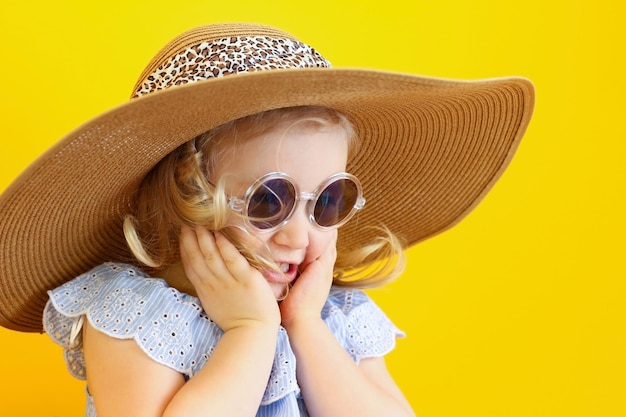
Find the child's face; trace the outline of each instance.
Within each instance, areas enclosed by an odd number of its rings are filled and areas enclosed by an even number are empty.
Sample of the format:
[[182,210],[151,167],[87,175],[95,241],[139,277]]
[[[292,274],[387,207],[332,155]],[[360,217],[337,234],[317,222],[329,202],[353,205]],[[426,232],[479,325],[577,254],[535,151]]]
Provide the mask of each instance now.
[[[304,128],[293,127],[285,132],[286,126],[278,126],[268,133],[237,143],[228,150],[213,171],[216,179],[226,175],[226,191],[228,195],[242,198],[246,190],[255,180],[270,172],[284,172],[293,178],[301,192],[312,192],[327,178],[333,174],[345,171],[348,151],[348,142],[345,131],[339,127]],[[272,288],[277,298],[283,295],[286,284],[294,280],[300,271],[304,270],[308,264],[322,255],[329,244],[334,244],[338,230],[323,231],[310,222],[306,210],[306,202],[300,201],[293,216],[285,226],[273,232],[260,232],[256,230],[247,229],[256,239],[248,238],[244,240],[255,249],[264,244],[269,248],[273,260],[280,266],[286,277],[271,271],[264,271],[264,276]],[[229,223],[244,226],[243,220],[239,216],[233,215]]]

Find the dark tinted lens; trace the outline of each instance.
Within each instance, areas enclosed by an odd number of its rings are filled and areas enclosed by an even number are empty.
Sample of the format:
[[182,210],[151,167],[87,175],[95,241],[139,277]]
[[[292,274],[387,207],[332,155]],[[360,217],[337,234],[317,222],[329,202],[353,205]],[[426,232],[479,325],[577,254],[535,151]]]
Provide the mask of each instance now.
[[351,179],[339,179],[329,184],[319,195],[314,208],[314,218],[318,225],[325,227],[330,227],[343,221],[352,211],[358,197],[358,187]]
[[276,226],[282,223],[290,214],[294,208],[295,200],[295,188],[289,181],[280,178],[268,180],[259,185],[250,197],[247,212],[250,223],[254,226],[260,229],[268,229]]

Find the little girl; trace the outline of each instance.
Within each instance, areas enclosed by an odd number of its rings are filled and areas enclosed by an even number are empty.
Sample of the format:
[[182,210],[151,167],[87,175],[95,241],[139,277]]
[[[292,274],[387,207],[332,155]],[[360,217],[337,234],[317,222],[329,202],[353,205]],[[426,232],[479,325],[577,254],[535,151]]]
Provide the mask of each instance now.
[[386,369],[384,358],[403,334],[360,289],[381,285],[397,276],[403,266],[401,250],[454,225],[478,203],[506,168],[529,122],[533,104],[533,87],[526,79],[512,78],[474,82],[451,81],[374,71],[333,69],[317,51],[281,30],[251,24],[206,26],[181,34],[160,51],[139,78],[131,101],[81,126],[43,156],[1,196],[0,324],[25,332],[43,329],[64,348],[71,374],[87,380],[87,416],[411,416],[414,412]]

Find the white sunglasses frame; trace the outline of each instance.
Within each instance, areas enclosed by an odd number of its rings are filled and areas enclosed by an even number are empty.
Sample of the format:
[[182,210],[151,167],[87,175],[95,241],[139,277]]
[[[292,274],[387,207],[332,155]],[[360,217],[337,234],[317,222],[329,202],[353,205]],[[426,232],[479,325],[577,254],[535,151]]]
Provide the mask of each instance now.
[[[283,179],[292,185],[295,191],[295,201],[291,209],[283,221],[276,225],[269,228],[259,228],[252,223],[246,213],[242,216],[247,227],[259,232],[266,233],[272,232],[278,230],[286,225],[293,216],[298,206],[298,201],[306,201],[308,217],[310,222],[322,230],[332,230],[341,226],[351,219],[356,213],[364,207],[366,200],[363,196],[363,192],[361,184],[355,176],[346,172],[342,172],[334,174],[325,179],[313,192],[300,192],[295,180],[287,174],[283,172],[270,172],[257,179],[253,184],[248,187],[242,199],[230,195],[227,199],[228,207],[235,212],[241,214],[247,211],[251,198],[259,187],[268,180],[279,179]],[[348,214],[339,222],[330,226],[322,226],[315,220],[314,211],[315,205],[320,196],[321,192],[334,182],[343,179],[351,180],[356,186],[357,192],[357,197],[355,203]]]

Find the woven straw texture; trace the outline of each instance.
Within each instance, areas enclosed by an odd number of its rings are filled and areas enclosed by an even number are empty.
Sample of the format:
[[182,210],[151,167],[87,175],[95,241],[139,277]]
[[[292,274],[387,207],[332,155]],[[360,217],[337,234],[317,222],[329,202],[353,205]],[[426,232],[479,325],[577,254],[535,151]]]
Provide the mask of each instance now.
[[[362,144],[346,170],[361,179],[367,201],[366,208],[339,230],[339,252],[364,245],[375,235],[366,227],[384,225],[391,229],[408,247],[448,229],[469,213],[491,188],[508,165],[529,122],[534,102],[533,85],[523,77],[464,82],[368,70],[321,68],[297,68],[240,73],[169,88],[134,99],[78,127],[36,161],[0,196],[0,325],[22,331],[41,331],[41,316],[48,291],[105,261],[134,262],[124,240],[121,224],[131,205],[132,194],[145,174],[167,154],[189,139],[229,120],[275,108],[306,105],[327,106],[346,114],[355,125]],[[209,31],[200,29],[165,47],[145,70],[137,85],[175,51],[206,38]],[[281,32],[255,26],[229,27],[240,35],[252,32],[264,36],[288,36]],[[211,27],[212,32],[225,30]]]

